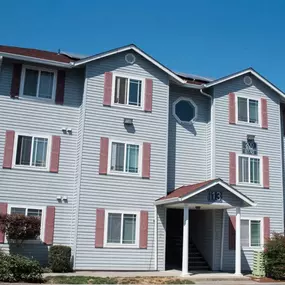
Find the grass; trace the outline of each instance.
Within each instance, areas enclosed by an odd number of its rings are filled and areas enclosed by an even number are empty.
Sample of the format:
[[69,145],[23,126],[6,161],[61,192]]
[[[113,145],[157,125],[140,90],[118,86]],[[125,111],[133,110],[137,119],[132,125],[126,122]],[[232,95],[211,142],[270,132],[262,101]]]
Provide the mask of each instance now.
[[81,276],[50,276],[45,278],[45,283],[52,284],[194,284],[194,282],[188,279],[184,279],[172,277],[103,277]]

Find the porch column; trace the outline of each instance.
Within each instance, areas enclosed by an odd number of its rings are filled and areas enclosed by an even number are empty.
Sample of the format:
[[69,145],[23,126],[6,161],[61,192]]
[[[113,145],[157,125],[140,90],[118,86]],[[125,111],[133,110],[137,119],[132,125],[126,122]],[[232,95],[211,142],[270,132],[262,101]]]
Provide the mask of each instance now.
[[241,275],[241,218],[240,207],[237,207],[236,210],[236,232],[235,251],[235,274],[237,275]]
[[184,212],[183,235],[183,245],[182,264],[182,276],[188,275],[188,257],[189,253],[188,249],[189,245],[189,210],[188,206],[185,205],[184,208]]

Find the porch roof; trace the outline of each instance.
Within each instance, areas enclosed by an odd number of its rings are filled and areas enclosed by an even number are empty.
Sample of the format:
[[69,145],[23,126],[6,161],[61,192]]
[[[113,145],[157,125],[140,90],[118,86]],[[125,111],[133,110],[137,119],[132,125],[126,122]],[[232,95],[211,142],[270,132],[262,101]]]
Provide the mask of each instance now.
[[157,205],[162,205],[174,203],[184,202],[188,199],[208,189],[217,185],[219,185],[240,199],[244,202],[249,206],[256,206],[255,202],[245,195],[240,192],[230,185],[219,178],[215,179],[205,181],[195,184],[189,185],[185,185],[178,188],[171,192],[167,195],[162,197],[155,201],[156,206]]

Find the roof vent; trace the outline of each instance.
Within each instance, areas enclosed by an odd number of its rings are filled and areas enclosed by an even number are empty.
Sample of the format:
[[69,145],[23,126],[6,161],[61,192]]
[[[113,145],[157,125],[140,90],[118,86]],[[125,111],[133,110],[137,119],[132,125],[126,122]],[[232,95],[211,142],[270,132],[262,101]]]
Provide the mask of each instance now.
[[252,80],[250,76],[245,76],[243,82],[244,80],[244,84],[248,86],[252,85]]
[[134,64],[136,60],[135,54],[134,56],[132,53],[128,53],[127,55],[126,53],[125,60],[126,62],[130,64]]

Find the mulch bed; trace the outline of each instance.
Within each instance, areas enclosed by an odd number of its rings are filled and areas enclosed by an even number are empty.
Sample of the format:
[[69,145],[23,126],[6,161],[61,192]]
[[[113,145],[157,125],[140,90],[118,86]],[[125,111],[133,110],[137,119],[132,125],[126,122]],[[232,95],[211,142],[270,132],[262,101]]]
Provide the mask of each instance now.
[[271,278],[265,277],[257,278],[259,277],[251,277],[251,280],[256,282],[265,283],[275,283],[284,282],[284,280],[276,280]]

